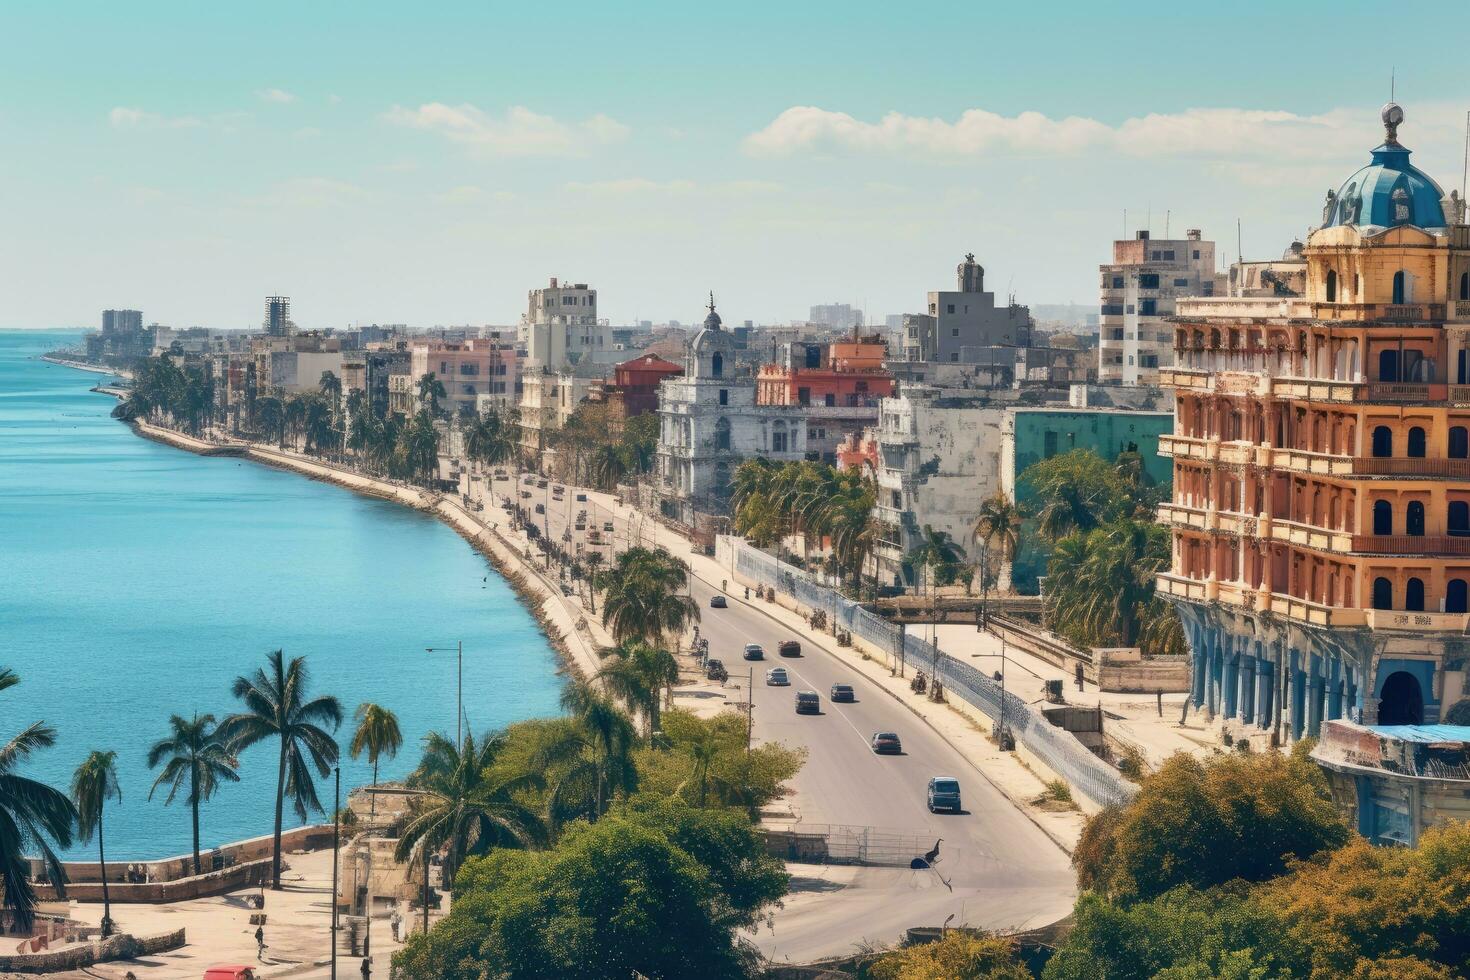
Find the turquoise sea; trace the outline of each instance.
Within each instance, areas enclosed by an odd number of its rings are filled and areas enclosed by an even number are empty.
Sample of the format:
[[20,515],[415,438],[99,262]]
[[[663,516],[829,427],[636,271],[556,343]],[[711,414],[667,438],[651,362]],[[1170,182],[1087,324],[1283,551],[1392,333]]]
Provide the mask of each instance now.
[[[36,355],[78,341],[77,333],[0,331],[0,665],[15,669],[23,682],[0,696],[0,740],[41,719],[58,730],[58,742],[23,770],[65,789],[77,764],[92,748],[118,751],[123,800],[105,815],[109,860],[156,858],[189,850],[189,809],[180,801],[166,808],[161,791],[149,800],[148,746],[166,734],[169,714],[234,712],[229,683],[278,648],[307,658],[314,692],[334,694],[344,704],[342,789],[370,781],[369,766],[345,758],[353,710],[363,701],[379,702],[399,714],[405,750],[381,770],[384,777],[401,776],[413,767],[419,741],[430,729],[453,733],[455,722],[455,640],[464,639],[465,714],[475,732],[554,712],[561,685],[556,658],[531,616],[483,558],[447,526],[417,512],[243,460],[200,457],[142,439],[109,417],[115,399],[88,391],[102,376],[41,362]],[[209,846],[270,832],[275,750],[261,745],[241,757],[241,783],[226,785],[202,811],[202,839]],[[76,857],[95,854],[95,844],[67,852]],[[330,776],[318,788],[330,808]],[[426,653],[427,646],[450,646],[448,653]]]

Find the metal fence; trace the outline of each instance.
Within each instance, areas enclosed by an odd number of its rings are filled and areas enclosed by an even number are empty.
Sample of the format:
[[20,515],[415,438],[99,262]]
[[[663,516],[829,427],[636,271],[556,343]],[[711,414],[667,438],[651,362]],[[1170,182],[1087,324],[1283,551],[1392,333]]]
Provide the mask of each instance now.
[[[949,692],[959,696],[995,721],[1001,716],[1002,692],[998,683],[969,664],[956,659],[851,600],[814,581],[806,572],[786,564],[736,538],[725,536],[719,542],[722,558],[729,562],[729,549],[734,549],[733,566],[740,575],[790,597],[811,611],[824,610],[842,630],[896,656],[900,634],[904,639],[904,660],[935,673]],[[1006,723],[1016,740],[1073,787],[1100,805],[1128,802],[1138,789],[1086,748],[1069,733],[1052,725],[1036,710],[1009,691],[1004,694]]]

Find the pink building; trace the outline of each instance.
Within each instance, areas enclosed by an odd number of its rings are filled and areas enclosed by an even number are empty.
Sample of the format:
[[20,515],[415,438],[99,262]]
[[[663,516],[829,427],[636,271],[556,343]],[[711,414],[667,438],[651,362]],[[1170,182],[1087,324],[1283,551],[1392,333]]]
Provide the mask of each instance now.
[[446,407],[461,413],[473,413],[493,408],[502,409],[515,407],[519,400],[519,366],[512,340],[496,336],[455,342],[437,341],[415,344],[411,349],[411,376],[415,387],[424,374],[432,373],[440,380],[446,391]]

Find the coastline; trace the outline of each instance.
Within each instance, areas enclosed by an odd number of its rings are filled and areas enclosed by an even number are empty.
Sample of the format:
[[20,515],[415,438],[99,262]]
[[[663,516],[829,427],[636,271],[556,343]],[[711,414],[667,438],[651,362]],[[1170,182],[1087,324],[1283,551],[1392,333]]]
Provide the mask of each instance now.
[[131,377],[130,372],[120,369],[107,368],[85,362],[77,361],[59,357],[49,354],[41,354],[38,359],[46,362],[73,369],[97,374],[127,378]]
[[[138,436],[199,455],[240,457],[411,508],[438,518],[461,536],[491,564],[533,616],[564,669],[583,680],[590,679],[600,667],[599,649],[611,645],[611,637],[599,636],[601,627],[570,608],[563,595],[494,526],[488,525],[465,510],[457,498],[365,474],[289,450],[248,441],[211,442],[138,420],[126,423]],[[122,398],[117,392],[98,392]]]

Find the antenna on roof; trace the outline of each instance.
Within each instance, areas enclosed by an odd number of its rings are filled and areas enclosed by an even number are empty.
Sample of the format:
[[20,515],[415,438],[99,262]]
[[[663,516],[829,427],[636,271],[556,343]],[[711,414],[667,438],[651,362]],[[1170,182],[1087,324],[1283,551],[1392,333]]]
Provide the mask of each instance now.
[[1171,211],[1166,208],[1166,217],[1165,240],[1169,240],[1169,234]]
[[1391,66],[1391,87],[1390,102],[1395,101],[1396,75],[1396,66]]
[[1466,112],[1466,127],[1465,160],[1462,172],[1461,205],[1461,213],[1458,219],[1462,224],[1467,222],[1465,198],[1467,190],[1467,183],[1470,183],[1470,111]]
[[1243,251],[1241,225],[1241,219],[1237,217],[1237,236],[1238,258],[1238,262],[1243,263]]

